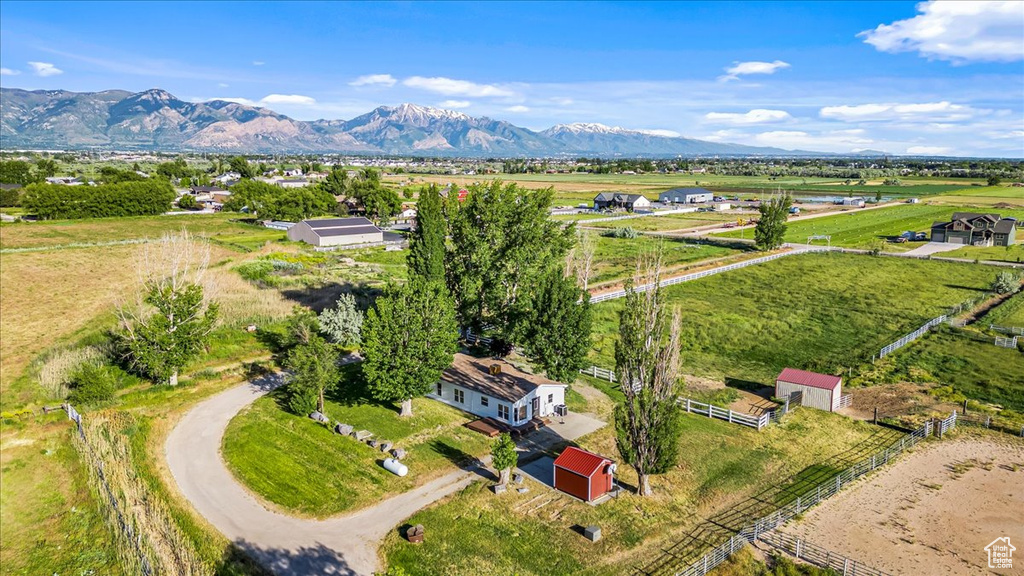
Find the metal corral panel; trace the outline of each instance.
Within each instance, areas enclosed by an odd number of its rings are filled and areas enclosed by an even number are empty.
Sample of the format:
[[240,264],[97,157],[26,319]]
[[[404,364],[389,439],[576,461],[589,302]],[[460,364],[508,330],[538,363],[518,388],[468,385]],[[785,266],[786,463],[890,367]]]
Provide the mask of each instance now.
[[776,390],[775,394],[777,398],[785,398],[794,392],[802,392],[802,405],[828,411],[836,411],[839,407],[839,400],[841,396],[841,384],[837,387],[835,391],[798,384],[786,382],[780,380],[776,382]]

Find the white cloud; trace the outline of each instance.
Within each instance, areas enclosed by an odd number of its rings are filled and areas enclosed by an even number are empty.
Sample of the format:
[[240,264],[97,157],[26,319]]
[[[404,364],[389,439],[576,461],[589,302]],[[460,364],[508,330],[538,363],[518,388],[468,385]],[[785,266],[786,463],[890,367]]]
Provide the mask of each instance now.
[[264,61],[260,61],[256,60],[258,61],[252,61],[252,65],[255,66],[262,66],[266,63]]
[[471,104],[471,102],[466,100],[445,100],[437,104],[438,107],[446,109],[460,109],[469,107]]
[[873,103],[857,105],[830,106],[821,108],[819,113],[822,118],[846,121],[887,121],[898,120],[908,122],[918,121],[931,123],[960,121],[991,114],[993,110],[985,109],[978,109],[965,105],[956,104],[946,101],[939,102],[901,104],[895,103]]
[[63,70],[59,69],[51,63],[31,61],[27,63],[32,67],[35,74],[42,77],[47,77],[62,74]]
[[395,85],[397,81],[394,77],[389,74],[373,74],[369,75],[363,75],[348,83],[351,86],[380,86],[391,87]]
[[951,147],[933,146],[911,146],[906,149],[906,154],[915,155],[947,155],[954,151]]
[[480,97],[508,97],[517,95],[512,90],[489,84],[479,84],[468,81],[439,77],[428,77],[414,76],[404,80],[403,84],[409,87],[416,88],[449,96]]
[[927,1],[916,5],[920,14],[912,18],[896,21],[891,24],[881,24],[874,29],[861,32],[858,36],[880,51],[894,53],[915,51],[924,57],[961,63],[972,62],[1010,62],[1024,59],[1024,3],[1018,0],[1004,1],[973,1]]
[[515,105],[504,109],[505,111],[515,113],[525,113],[530,111],[529,107],[522,105]]
[[218,87],[222,88],[226,88],[230,86],[226,83],[218,83]]
[[[862,130],[837,130],[821,132],[814,134],[804,131],[772,131],[764,132],[751,136],[752,143],[758,145],[779,147],[789,149],[799,149],[828,152],[847,152],[856,148],[863,149],[864,145],[871,144],[875,141],[865,137]],[[739,141],[745,144],[750,142]]]
[[316,100],[312,97],[299,95],[271,94],[259,100],[261,104],[277,104],[300,105],[312,105],[316,104]]
[[705,119],[711,122],[716,123],[739,125],[748,125],[779,122],[793,119],[788,112],[782,110],[764,109],[754,109],[744,113],[730,113],[710,112],[705,115]]
[[725,69],[726,74],[719,77],[719,81],[724,81],[737,80],[740,76],[753,74],[770,75],[781,69],[789,68],[790,64],[780,60],[776,60],[772,62],[751,61],[747,62],[735,62],[733,66]]
[[251,106],[258,106],[258,103],[249,99],[241,97],[191,97],[189,101],[196,103],[216,101],[222,101]]
[[0,68],[0,75],[7,76],[12,76],[19,75],[22,73],[18,70],[15,70],[7,68]]

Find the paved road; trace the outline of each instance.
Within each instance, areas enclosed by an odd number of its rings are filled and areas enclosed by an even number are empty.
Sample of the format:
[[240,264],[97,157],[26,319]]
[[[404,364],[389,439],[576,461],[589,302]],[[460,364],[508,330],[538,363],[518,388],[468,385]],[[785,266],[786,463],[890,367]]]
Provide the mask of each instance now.
[[279,384],[276,379],[270,378],[231,389],[202,402],[185,415],[168,437],[165,449],[168,465],[180,489],[196,510],[239,547],[254,556],[281,576],[323,574],[370,576],[378,568],[377,549],[379,541],[404,520],[423,507],[465,487],[481,475],[491,474],[479,466],[455,471],[415,489],[353,514],[321,521],[291,517],[266,509],[247,490],[237,483],[221,458],[220,447],[228,423],[234,415]]
[[941,242],[929,242],[927,243],[904,253],[908,256],[924,256],[961,249],[966,245]]
[[[225,430],[231,418],[248,405],[280,384],[280,377],[276,375],[230,389],[200,403],[186,414],[169,435],[165,447],[168,466],[181,491],[198,512],[233,542],[281,576],[326,574],[369,576],[378,569],[377,546],[387,534],[420,509],[465,487],[481,477],[495,479],[487,468],[489,456],[410,491],[388,499],[372,507],[346,515],[323,520],[294,518],[268,509],[236,481],[222,460],[220,449]],[[529,436],[521,442],[521,449],[542,450],[559,441],[570,440],[599,428],[605,423],[587,415],[573,414],[563,423],[553,423],[551,427]]]

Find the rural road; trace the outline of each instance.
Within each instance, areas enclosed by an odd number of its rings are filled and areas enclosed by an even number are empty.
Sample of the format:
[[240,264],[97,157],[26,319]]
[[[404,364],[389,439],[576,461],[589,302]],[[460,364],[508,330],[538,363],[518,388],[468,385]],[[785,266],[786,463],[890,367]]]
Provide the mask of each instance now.
[[200,403],[187,413],[167,437],[165,453],[169,468],[181,491],[197,511],[237,546],[253,556],[280,576],[324,574],[370,576],[378,569],[377,549],[379,541],[404,520],[423,507],[461,489],[486,472],[479,468],[454,471],[415,489],[386,500],[372,507],[348,515],[322,520],[295,518],[269,510],[236,481],[222,460],[220,448],[227,425],[235,414],[280,384],[280,377],[275,375],[230,389]]

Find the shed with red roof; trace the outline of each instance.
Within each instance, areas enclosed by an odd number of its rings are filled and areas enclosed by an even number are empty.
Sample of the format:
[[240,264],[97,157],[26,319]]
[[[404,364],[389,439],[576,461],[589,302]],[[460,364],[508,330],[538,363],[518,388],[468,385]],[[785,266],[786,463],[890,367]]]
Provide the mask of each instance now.
[[842,393],[842,379],[837,376],[823,374],[790,368],[785,368],[776,379],[775,396],[779,398],[792,398],[793,393],[800,393],[802,396],[801,405],[831,411],[839,410]]
[[615,465],[610,459],[575,447],[567,447],[554,461],[554,473],[553,482],[555,488],[587,502],[594,501],[611,490]]

